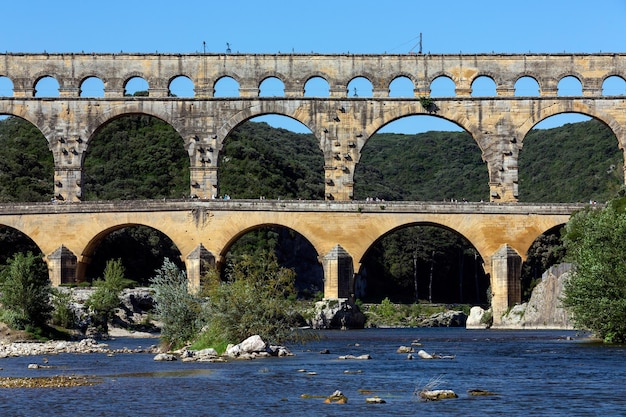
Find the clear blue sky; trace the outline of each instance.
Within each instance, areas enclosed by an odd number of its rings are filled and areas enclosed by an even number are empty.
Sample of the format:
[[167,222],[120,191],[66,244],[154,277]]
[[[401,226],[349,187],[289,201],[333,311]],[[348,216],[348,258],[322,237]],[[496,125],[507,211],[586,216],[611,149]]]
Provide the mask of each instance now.
[[100,1],[78,0],[16,0],[5,2],[0,15],[0,52],[152,52],[185,53],[202,52],[206,42],[206,52],[225,52],[227,42],[233,52],[250,53],[294,52],[299,53],[407,53],[413,48],[417,52],[420,32],[423,37],[423,53],[457,53],[626,52],[626,0],[530,0],[518,1],[496,0],[460,0],[438,1],[412,0],[308,0],[246,0],[242,1],[178,0],[114,0]]

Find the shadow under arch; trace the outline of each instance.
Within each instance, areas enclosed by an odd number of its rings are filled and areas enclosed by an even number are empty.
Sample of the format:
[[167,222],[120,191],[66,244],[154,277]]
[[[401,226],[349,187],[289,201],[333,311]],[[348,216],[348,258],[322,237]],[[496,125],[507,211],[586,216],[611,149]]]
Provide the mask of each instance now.
[[307,238],[295,230],[288,227],[276,224],[262,224],[242,231],[233,237],[220,254],[220,265],[222,279],[227,280],[231,266],[243,255],[247,254],[253,257],[258,257],[260,263],[264,253],[273,252],[280,266],[294,270],[296,274],[295,285],[300,299],[311,299],[324,292],[324,271],[319,259],[319,253]]
[[490,285],[489,278],[483,267],[483,261],[477,249],[461,234],[442,225],[428,222],[407,224],[393,229],[379,238],[370,246],[361,260],[360,270],[355,279],[354,288],[355,297],[367,302],[380,303],[386,296],[394,302],[411,303],[425,302],[455,304],[488,305],[487,291]]
[[[586,203],[596,201],[603,202],[615,196],[624,183],[624,157],[617,134],[606,121],[586,113],[559,113],[563,117],[568,115],[589,116],[592,120],[563,124],[548,128],[538,128],[530,130],[523,139],[518,159],[519,185],[519,202],[529,202],[569,203],[576,202]],[[552,117],[548,117],[539,122],[545,125]]]
[[25,253],[30,252],[37,256],[43,257],[44,254],[34,240],[26,234],[19,230],[10,226],[0,224],[0,265],[5,265],[8,259],[12,258],[16,253]]
[[[454,122],[438,116],[415,114],[396,118],[380,128],[385,133],[376,133],[369,137],[363,147],[354,173],[354,198],[358,200],[374,199],[416,201],[489,201],[489,169],[482,157],[483,152],[475,139],[460,126]],[[392,124],[397,124],[402,132],[418,132],[420,133],[392,133]],[[422,126],[427,126],[433,130],[419,132]]]
[[224,140],[219,154],[218,165],[219,195],[239,199],[243,198],[324,200],[324,156],[317,139],[312,133],[297,133],[281,128],[275,128],[264,122],[256,122],[246,119],[234,128]]
[[84,153],[83,195],[85,200],[112,200],[174,198],[188,197],[190,188],[190,161],[183,138],[175,128],[161,118],[143,113],[120,114],[100,125],[88,141],[88,152]]
[[533,289],[542,278],[543,273],[553,266],[562,263],[566,254],[566,250],[563,243],[562,236],[565,224],[561,224],[555,226],[544,232],[535,239],[529,248],[526,254],[526,260],[522,263],[521,276],[522,302],[528,301]]
[[167,258],[171,261],[181,270],[185,271],[185,264],[181,258],[181,253],[176,245],[167,235],[155,228],[146,225],[129,223],[114,226],[103,230],[92,238],[79,256],[76,275],[77,282],[92,282],[96,279],[103,279],[103,272],[108,260],[121,259],[127,277],[142,286],[149,286],[149,281],[163,264],[164,259]]

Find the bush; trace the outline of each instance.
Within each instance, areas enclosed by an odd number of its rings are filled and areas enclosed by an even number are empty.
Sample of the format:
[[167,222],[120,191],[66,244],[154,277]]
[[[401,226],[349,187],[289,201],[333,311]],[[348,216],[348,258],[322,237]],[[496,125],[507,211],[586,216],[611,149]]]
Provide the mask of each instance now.
[[155,292],[155,310],[157,317],[162,322],[161,337],[162,341],[172,347],[179,347],[193,340],[197,335],[202,325],[202,299],[188,292],[188,281],[185,273],[179,270],[175,264],[166,258],[162,266],[151,280],[151,287]]
[[52,297],[51,299],[53,308],[52,317],[52,323],[70,330],[75,327],[77,322],[76,312],[72,309],[71,304],[72,299],[71,292],[57,289],[52,289]]
[[42,259],[29,252],[27,254],[19,253],[15,254],[0,271],[0,302],[3,307],[2,320],[15,329],[40,328],[46,325],[51,313],[50,295],[51,289],[46,266]]
[[621,198],[610,202],[604,209],[590,209],[576,213],[566,225],[565,242],[568,256],[575,266],[574,274],[565,282],[563,301],[563,306],[573,314],[573,320],[578,327],[588,329],[608,343],[626,343],[626,265],[623,254],[626,250],[626,209],[626,198]]
[[289,339],[293,328],[298,323],[292,295],[296,293],[294,271],[280,266],[273,252],[265,252],[255,256],[243,255],[240,260],[232,265],[227,281],[215,284],[209,290],[210,297],[208,305],[208,328],[214,339],[218,338],[225,342],[237,343],[256,333],[265,340],[277,343]]
[[132,280],[125,278],[125,271],[120,259],[107,261],[103,275],[103,279],[94,281],[95,291],[85,303],[91,310],[93,314],[94,326],[100,331],[105,333],[108,332],[108,322],[113,316],[115,309],[119,307],[120,303],[119,295],[123,289],[134,284]]

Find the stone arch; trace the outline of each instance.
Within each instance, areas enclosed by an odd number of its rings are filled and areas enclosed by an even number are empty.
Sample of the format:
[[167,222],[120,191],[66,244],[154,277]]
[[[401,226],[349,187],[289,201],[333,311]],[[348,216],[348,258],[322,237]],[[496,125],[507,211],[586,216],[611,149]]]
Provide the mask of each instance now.
[[191,88],[191,94],[182,96],[177,95],[177,97],[188,98],[193,98],[195,95],[195,85],[191,77],[187,75],[182,74],[178,74],[173,76],[168,79],[167,85],[168,93],[167,93],[169,97],[173,97],[174,95],[172,88],[173,85],[183,83],[185,89]]
[[[495,80],[492,76],[481,73],[472,79],[470,84],[471,88],[471,97],[493,97],[497,96],[497,89],[498,85]],[[485,86],[481,87],[479,91],[477,91],[477,84],[485,84]],[[483,91],[487,92],[488,94],[478,93]]]
[[229,237],[229,239],[221,249],[217,257],[218,261],[218,267],[223,267],[226,260],[227,255],[240,239],[249,233],[266,229],[283,229],[286,231],[291,231],[297,234],[295,238],[296,241],[303,239],[304,241],[304,245],[309,246],[314,252],[308,263],[310,266],[312,262],[320,269],[316,272],[320,274],[322,279],[321,286],[318,290],[323,290],[323,281],[324,281],[321,258],[324,254],[320,254],[319,250],[307,236],[300,231],[293,227],[293,225],[289,226],[282,224],[272,222],[270,223],[262,223],[249,226]]
[[[58,79],[50,75],[46,74],[39,76],[37,76],[34,82],[33,87],[33,97],[60,97],[60,89],[61,85]],[[40,89],[36,88],[43,82],[45,83],[44,79],[45,80],[50,80],[51,83],[56,83],[56,87],[53,87],[53,89],[56,88],[56,92],[51,95],[46,94],[46,95],[39,96]]]
[[[456,97],[456,91],[458,83],[454,79],[452,75],[450,74],[441,73],[441,74],[434,76],[431,80],[429,84],[429,88],[431,97]],[[446,89],[451,88],[451,95],[445,95],[433,94],[434,90],[433,85],[438,83],[446,83],[451,85],[447,86]]]
[[248,108],[238,112],[225,121],[217,130],[218,147],[221,148],[223,142],[233,129],[242,123],[250,119],[260,116],[268,115],[272,114],[284,116],[291,118],[303,124],[314,133],[317,131],[315,121],[308,118],[304,120],[298,117],[303,113],[293,114],[293,109],[290,109],[289,103],[285,103],[282,101],[271,103],[272,109],[265,109],[261,106]]
[[[285,91],[287,87],[285,81],[281,77],[273,75],[269,75],[262,78],[258,85],[259,93],[259,97],[285,97]],[[283,87],[281,92],[280,90],[280,94],[266,94],[266,89],[265,92],[263,86],[272,83],[276,83]]]
[[[373,97],[376,86],[371,80],[372,79],[362,75],[358,75],[350,79],[346,84],[346,97]],[[361,82],[365,82],[369,84],[368,90],[366,90],[365,94],[361,91],[360,93],[353,83],[359,83]]]
[[9,77],[2,75],[0,75],[0,97],[13,97],[14,95],[14,85],[13,81]]
[[[330,97],[330,84],[328,80],[329,78],[327,74],[320,73],[316,72],[308,77],[304,83],[303,90],[303,96],[308,97]],[[326,94],[322,96],[318,96],[312,95],[307,94],[307,85],[310,85],[315,80],[322,80],[321,82],[325,84],[324,89]]]
[[[94,75],[90,75],[85,77],[81,79],[79,86],[79,91],[78,95],[81,97],[103,97],[106,92],[106,85],[102,78],[99,77]],[[97,80],[98,83],[101,84],[103,96],[84,95],[85,92],[84,89],[85,83],[89,83],[89,80]]]
[[[468,245],[473,252],[475,260],[475,265],[480,267],[482,278],[481,288],[476,288],[475,294],[477,298],[482,298],[482,303],[489,302],[486,298],[487,287],[490,285],[490,278],[485,267],[488,260],[481,255],[476,247],[468,238],[458,231],[439,223],[427,221],[417,221],[399,225],[388,230],[376,238],[367,249],[359,260],[359,265],[358,274],[361,275],[365,266],[366,261],[373,249],[385,239],[397,233],[403,233],[409,229],[420,228],[428,228],[437,229],[449,233],[448,236],[458,239],[456,243],[460,243],[464,245]],[[421,240],[414,248],[408,249],[415,252],[413,257],[414,266],[417,261],[416,257],[418,252],[424,256],[424,251]],[[440,248],[450,242],[438,242],[433,246]],[[469,255],[464,252],[460,253],[455,251],[454,255],[459,255],[462,259]],[[449,267],[454,268],[460,265],[453,262],[448,262]],[[447,277],[453,282],[459,278],[459,274],[453,277]],[[408,242],[403,242],[401,251],[407,247]],[[464,267],[456,272],[462,274]],[[423,290],[423,283],[424,277],[422,274],[421,278]],[[477,299],[474,303],[480,302]],[[446,255],[452,255],[451,252]],[[435,256],[434,252],[431,256]],[[466,279],[461,280],[466,282]],[[355,281],[357,283],[358,277]],[[426,297],[419,297],[422,299]]]
[[529,96],[525,94],[517,94],[522,92],[520,89],[520,83],[530,82],[534,82],[533,89],[535,84],[537,88],[536,94],[530,95],[536,97],[540,96],[541,86],[538,80],[535,76],[528,74],[519,76],[515,81],[514,86],[515,91],[514,96]]
[[239,97],[240,93],[239,88],[240,90],[240,83],[237,77],[233,74],[226,74],[219,76],[215,81],[212,86],[214,94],[218,92],[218,85],[221,84],[231,82],[235,84],[236,88],[234,91],[235,95],[223,95],[221,94],[215,97]]
[[[617,75],[609,74],[602,79],[602,96],[621,96],[626,95],[626,80],[623,76]],[[608,87],[617,87],[617,90],[609,90]],[[617,86],[618,83],[621,86]]]
[[185,242],[181,242],[178,236],[173,236],[162,230],[161,225],[156,224],[128,222],[129,223],[115,223],[104,226],[86,241],[85,245],[76,252],[77,258],[77,266],[76,277],[79,282],[85,280],[85,275],[88,265],[91,261],[94,253],[97,248],[102,242],[104,238],[114,232],[125,228],[142,226],[153,229],[167,237],[175,246],[181,254],[181,258],[186,255],[181,248],[184,248],[188,246]]
[[[406,97],[411,98],[415,96],[414,91],[416,87],[416,83],[413,77],[406,74],[398,74],[392,78],[388,85],[389,95],[391,98],[394,88],[392,88],[392,84],[405,84],[408,82],[411,84],[410,93],[409,95],[392,95],[395,97]],[[403,90],[408,87],[403,85],[400,89]]]
[[140,79],[146,83],[148,88],[145,90],[149,92],[151,86],[148,80],[149,79],[145,77],[145,75],[139,72],[135,71],[123,75],[122,80],[122,85],[123,91],[125,95],[128,94],[127,91],[128,84],[134,79]]
[[[580,74],[574,73],[567,73],[563,75],[558,77],[557,78],[557,95],[561,97],[574,97],[583,96],[585,87],[583,82],[584,78]],[[576,94],[562,94],[565,93],[561,91],[561,86],[564,81],[571,80],[569,79],[573,79],[578,81]],[[580,96],[578,93],[580,90]]]

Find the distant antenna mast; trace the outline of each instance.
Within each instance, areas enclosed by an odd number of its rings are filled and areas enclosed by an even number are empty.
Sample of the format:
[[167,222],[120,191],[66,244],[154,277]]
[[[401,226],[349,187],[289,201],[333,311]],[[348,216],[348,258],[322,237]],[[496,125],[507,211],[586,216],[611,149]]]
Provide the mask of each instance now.
[[416,54],[412,51],[418,46],[419,46],[419,49],[418,54],[422,54],[422,34],[420,31],[419,39],[419,43],[412,47],[408,54]]
[[229,43],[227,41],[226,46],[226,53],[229,54],[231,53],[231,48]]

